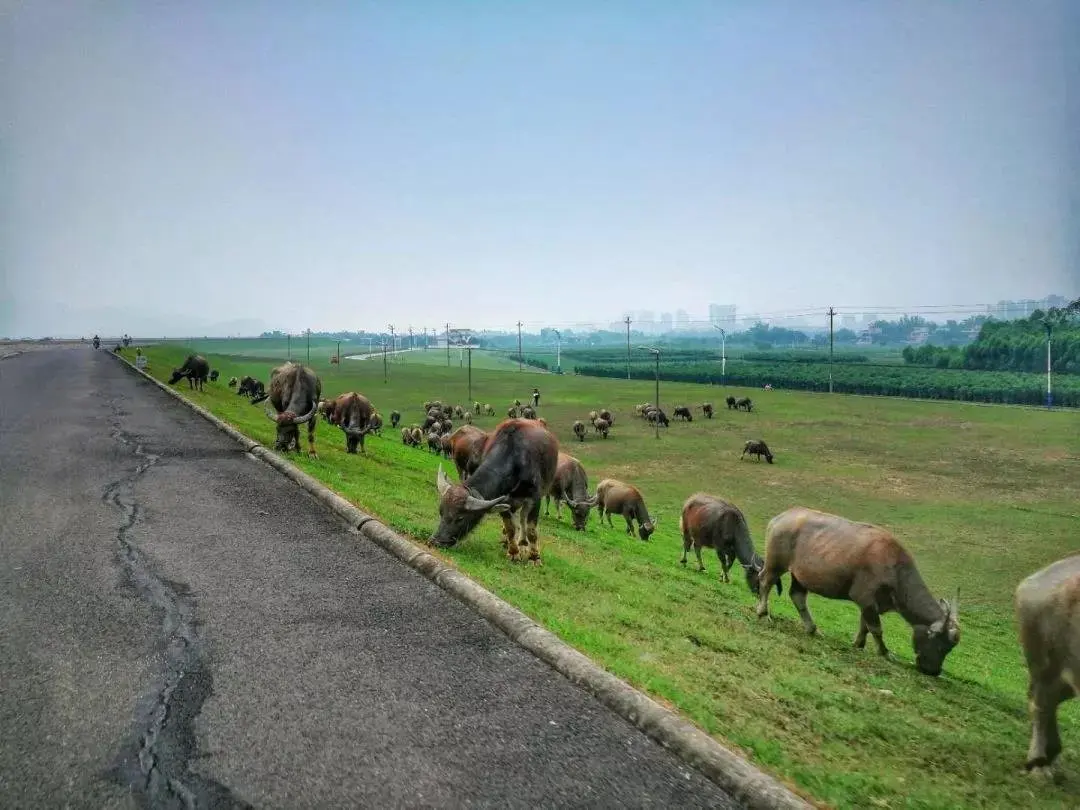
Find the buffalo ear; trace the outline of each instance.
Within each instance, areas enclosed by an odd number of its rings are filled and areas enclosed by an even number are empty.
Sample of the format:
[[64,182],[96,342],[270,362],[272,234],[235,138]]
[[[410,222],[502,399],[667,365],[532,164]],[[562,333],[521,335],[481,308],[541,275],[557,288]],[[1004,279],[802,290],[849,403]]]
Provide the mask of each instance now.
[[511,511],[511,507],[507,503],[502,503],[495,506],[490,512],[497,514],[502,514],[507,513]]

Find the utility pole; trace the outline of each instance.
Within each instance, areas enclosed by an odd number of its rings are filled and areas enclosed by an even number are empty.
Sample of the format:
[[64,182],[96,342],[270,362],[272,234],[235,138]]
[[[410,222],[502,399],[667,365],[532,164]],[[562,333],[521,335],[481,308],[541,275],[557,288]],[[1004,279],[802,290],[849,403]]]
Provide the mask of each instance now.
[[423,336],[424,338],[423,343],[423,347],[425,351],[428,349],[428,343],[427,330],[426,326],[423,330]]
[[717,324],[713,324],[714,328],[718,330],[721,336],[722,346],[721,365],[721,385],[724,385],[726,373],[726,333],[724,329]]
[[450,367],[450,348],[449,331],[450,325],[448,322],[446,325],[446,349],[447,367]]
[[414,344],[413,341],[413,329],[411,326],[408,328],[409,334],[409,349],[411,350]]
[[[642,346],[638,348],[651,352],[654,356],[655,360],[655,388],[656,408],[660,410],[659,383],[659,366],[661,350],[653,347]],[[659,440],[659,418],[654,422],[655,428],[655,437]]]
[[626,364],[626,372],[627,380],[630,380],[631,376],[630,370],[631,362],[630,335],[630,331],[631,319],[628,315],[625,320],[626,328],[626,343],[627,347]]
[[388,371],[387,348],[387,342],[385,339],[382,341],[383,353],[384,381],[385,385],[388,381]]
[[834,345],[834,318],[836,313],[834,308],[830,306],[828,310],[829,322],[829,393],[833,393],[833,367]]
[[557,346],[556,369],[557,373],[561,373],[561,334],[559,330],[553,330],[554,334],[556,335],[557,341]]
[[518,334],[519,373],[521,372],[523,367],[522,344],[522,322],[517,322]]
[[468,358],[468,397],[467,402],[472,402],[472,391],[471,368],[471,358],[472,346],[471,344],[467,346]]
[[391,324],[388,325],[390,334],[391,346],[391,354],[396,350],[396,343],[394,335],[395,330],[394,326]]
[[337,342],[336,355],[338,370],[340,371],[341,360],[340,349],[340,345],[341,341],[339,339]]

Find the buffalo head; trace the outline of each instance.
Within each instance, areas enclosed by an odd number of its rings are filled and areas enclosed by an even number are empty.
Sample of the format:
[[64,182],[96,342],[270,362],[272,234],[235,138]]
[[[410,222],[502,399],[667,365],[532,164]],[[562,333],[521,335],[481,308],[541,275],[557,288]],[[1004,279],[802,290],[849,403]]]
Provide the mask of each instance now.
[[939,601],[945,616],[930,625],[915,625],[913,631],[913,643],[916,667],[922,673],[933,676],[940,676],[945,658],[960,641],[960,631],[958,623],[958,593],[953,605],[943,598]]
[[317,411],[318,403],[313,403],[312,407],[307,414],[300,417],[288,410],[275,415],[267,408],[266,413],[268,418],[276,423],[277,433],[274,449],[280,451],[287,451],[293,443],[299,451],[300,446],[299,433],[299,426],[308,422],[314,417]]
[[440,463],[437,475],[440,521],[439,526],[429,539],[428,543],[442,547],[451,547],[466,536],[481,520],[488,512],[501,513],[508,512],[512,508],[507,504],[508,496],[502,496],[492,499],[485,499],[472,492],[464,485],[452,483],[446,475]]
[[580,501],[574,501],[567,499],[566,502],[570,509],[574,528],[579,531],[585,531],[589,513],[591,508],[597,505],[599,497],[595,495],[591,498]]

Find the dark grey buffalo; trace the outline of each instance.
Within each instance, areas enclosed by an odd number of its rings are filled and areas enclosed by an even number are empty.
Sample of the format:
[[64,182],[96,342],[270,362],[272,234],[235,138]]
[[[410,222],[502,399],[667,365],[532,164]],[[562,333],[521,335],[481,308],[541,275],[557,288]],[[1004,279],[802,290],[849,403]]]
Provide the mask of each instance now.
[[270,380],[269,399],[277,414],[266,411],[268,418],[276,423],[277,433],[274,450],[287,451],[293,446],[300,452],[299,425],[308,424],[308,453],[310,457],[317,458],[315,443],[315,430],[317,422],[317,410],[321,394],[321,382],[316,374],[310,369],[295,363],[288,362],[272,370]]
[[204,384],[210,375],[210,365],[203,356],[193,354],[188,356],[181,367],[174,369],[168,383],[172,385],[185,378],[189,379],[189,389],[204,390]]

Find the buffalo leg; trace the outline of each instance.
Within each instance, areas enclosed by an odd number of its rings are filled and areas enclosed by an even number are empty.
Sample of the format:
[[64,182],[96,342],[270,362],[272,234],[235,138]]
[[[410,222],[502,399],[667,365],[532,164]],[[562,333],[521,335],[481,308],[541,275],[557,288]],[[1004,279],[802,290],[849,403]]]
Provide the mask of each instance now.
[[1032,719],[1032,735],[1026,765],[1027,770],[1050,766],[1061,752],[1062,748],[1057,719],[1058,704],[1074,696],[1072,688],[1058,676],[1048,677],[1043,673],[1033,674],[1029,687],[1029,709]]
[[870,606],[861,609],[860,628],[856,641],[856,646],[861,647],[865,646],[865,638],[867,631],[873,635],[880,655],[884,656],[888,655],[888,650],[883,640],[882,629],[880,615],[876,607]]
[[510,540],[515,536],[515,526],[511,513],[507,512],[503,512],[499,514],[503,523],[501,544],[504,548],[508,548]]
[[538,499],[526,510],[524,506],[521,511],[522,515],[522,522],[525,538],[529,546],[529,561],[537,565],[541,565],[540,550],[540,541],[537,526],[540,504]]
[[[504,520],[504,535],[507,541],[507,550],[508,556],[511,561],[518,561],[519,547],[518,540],[520,528],[520,511],[516,514],[511,513],[508,520]],[[519,518],[516,522],[514,518]]]
[[[309,448],[308,453],[309,457],[313,459],[317,459],[315,443],[316,417],[312,416],[311,420],[308,423],[308,444]],[[298,430],[296,435],[297,445],[297,451],[299,451],[299,434]]]
[[[613,528],[612,517],[612,512],[607,510],[606,514],[607,520],[609,527]],[[604,513],[602,511],[602,518]]]
[[628,515],[623,515],[626,522],[626,533],[631,536],[634,534],[633,529],[633,522],[632,517]]
[[776,583],[778,583],[781,572],[774,571],[766,566],[759,584],[759,600],[756,609],[756,614],[759,618],[768,616],[768,604],[772,586]]
[[689,550],[693,543],[692,539],[688,530],[684,528],[683,533],[683,552],[679,562],[685,567]]
[[[790,596],[796,608],[799,613],[807,633],[811,635],[815,634],[817,629],[816,625],[807,607],[807,590],[803,584],[796,579],[793,574],[791,581],[791,585],[789,591]],[[878,630],[876,636],[880,636],[880,624],[877,625]]]
[[[734,557],[718,549],[717,554],[720,561],[722,572],[722,580],[725,584],[730,582],[729,572],[734,563],[735,559]],[[700,570],[704,570],[704,566],[702,565]],[[699,560],[700,558],[700,550],[699,552]]]
[[551,495],[549,494],[545,496],[545,510],[544,512],[545,516],[549,516],[550,510]]

